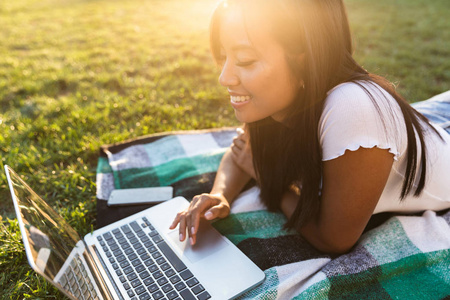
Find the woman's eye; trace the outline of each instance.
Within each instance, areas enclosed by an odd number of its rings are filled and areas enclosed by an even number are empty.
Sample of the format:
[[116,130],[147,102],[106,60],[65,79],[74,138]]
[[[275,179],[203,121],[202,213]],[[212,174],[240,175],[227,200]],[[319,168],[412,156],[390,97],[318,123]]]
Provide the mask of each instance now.
[[242,67],[250,66],[251,65],[255,63],[255,60],[249,60],[247,61],[240,61],[236,62],[236,65]]

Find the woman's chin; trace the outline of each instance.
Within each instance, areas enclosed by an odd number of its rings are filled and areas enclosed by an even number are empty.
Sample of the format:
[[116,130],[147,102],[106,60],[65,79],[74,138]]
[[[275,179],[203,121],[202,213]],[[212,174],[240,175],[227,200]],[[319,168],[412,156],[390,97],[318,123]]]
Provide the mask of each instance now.
[[235,111],[235,115],[238,121],[242,123],[250,123],[258,121],[264,119],[264,117],[251,116],[251,115],[237,111],[236,109]]

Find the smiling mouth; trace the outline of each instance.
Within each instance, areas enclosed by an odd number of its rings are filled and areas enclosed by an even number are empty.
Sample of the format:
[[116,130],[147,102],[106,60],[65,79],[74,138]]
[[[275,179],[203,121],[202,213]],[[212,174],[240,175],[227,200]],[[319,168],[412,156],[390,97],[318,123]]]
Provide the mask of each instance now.
[[239,103],[248,101],[253,97],[249,96],[230,96],[231,102],[235,103]]

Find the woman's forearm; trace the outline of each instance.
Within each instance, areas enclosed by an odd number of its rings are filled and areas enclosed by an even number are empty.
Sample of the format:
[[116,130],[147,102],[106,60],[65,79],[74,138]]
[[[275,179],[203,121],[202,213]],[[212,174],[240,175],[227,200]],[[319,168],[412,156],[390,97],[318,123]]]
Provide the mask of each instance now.
[[231,156],[231,151],[229,148],[224,155],[218,169],[212,190],[211,189],[211,194],[221,193],[227,200],[231,204],[251,178],[251,176],[242,170],[234,161]]

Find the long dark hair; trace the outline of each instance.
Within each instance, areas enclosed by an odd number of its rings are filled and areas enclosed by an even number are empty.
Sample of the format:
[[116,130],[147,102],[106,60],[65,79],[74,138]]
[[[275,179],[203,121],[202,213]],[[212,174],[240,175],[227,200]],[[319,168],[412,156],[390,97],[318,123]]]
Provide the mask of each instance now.
[[[416,130],[421,149],[419,181],[413,195],[418,196],[424,188],[426,175],[426,146],[424,140],[424,126],[429,126],[438,134],[425,117],[412,108],[395,90],[392,84],[382,77],[367,72],[352,57],[352,43],[347,14],[342,0],[230,0],[219,5],[213,15],[211,23],[211,47],[214,58],[219,62],[220,54],[220,46],[219,33],[221,16],[228,9],[242,9],[244,16],[253,13],[259,14],[273,26],[272,34],[285,50],[287,61],[294,75],[304,81],[304,88],[299,91],[297,99],[292,105],[290,112],[283,123],[276,122],[271,117],[246,125],[249,131],[254,164],[261,190],[261,198],[270,211],[279,209],[282,195],[296,182],[300,182],[302,187],[299,201],[286,227],[299,229],[310,218],[316,215],[320,207],[321,180],[323,175],[322,152],[318,137],[318,125],[328,91],[339,84],[346,82],[354,82],[366,91],[379,112],[380,110],[377,103],[369,91],[361,82],[365,82],[384,89],[396,100],[402,111],[406,127],[408,140],[407,157],[407,166],[400,199],[402,200],[412,191],[416,176],[418,160],[418,152],[415,132]],[[301,66],[295,57],[303,53],[305,58]]]

